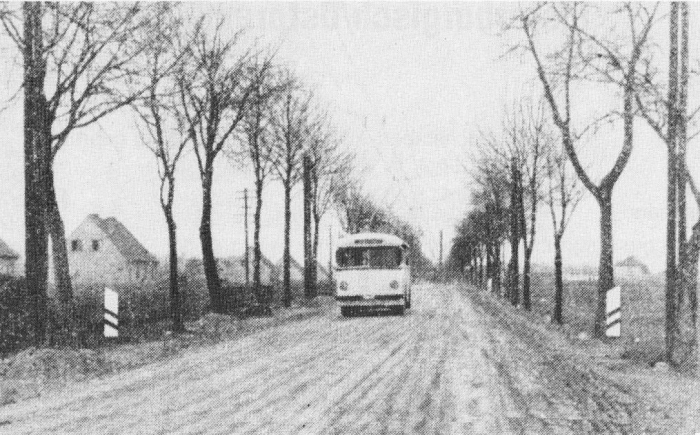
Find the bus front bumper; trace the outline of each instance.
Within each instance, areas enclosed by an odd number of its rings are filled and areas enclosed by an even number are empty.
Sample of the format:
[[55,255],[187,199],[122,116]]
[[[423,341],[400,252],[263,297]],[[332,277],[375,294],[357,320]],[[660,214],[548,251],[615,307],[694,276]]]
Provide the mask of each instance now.
[[404,297],[401,293],[396,295],[366,295],[336,296],[336,300],[340,306],[351,306],[368,307],[387,306],[385,307],[394,306],[400,306],[404,305]]

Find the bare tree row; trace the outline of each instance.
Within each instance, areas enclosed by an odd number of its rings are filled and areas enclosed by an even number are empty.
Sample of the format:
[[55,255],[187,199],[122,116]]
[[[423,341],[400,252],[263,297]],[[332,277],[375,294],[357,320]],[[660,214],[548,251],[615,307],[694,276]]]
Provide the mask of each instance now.
[[160,201],[169,237],[171,311],[174,331],[183,331],[178,281],[177,226],[173,210],[178,167],[188,148],[195,155],[201,183],[202,209],[199,231],[206,282],[213,312],[225,312],[227,307],[213,248],[211,219],[213,206],[212,193],[215,170],[221,154],[254,172],[256,203],[254,217],[254,294],[258,304],[267,304],[260,291],[260,236],[264,186],[273,176],[282,182],[285,194],[284,305],[290,305],[290,257],[291,191],[301,178],[303,157],[310,161],[313,244],[312,263],[316,263],[319,223],[351,169],[352,158],[334,132],[330,120],[308,90],[294,74],[266,50],[245,44],[242,31],[228,36],[226,21],[204,16],[189,20],[173,4],[77,3],[34,3],[17,5],[1,4],[0,21],[23,55],[25,107],[26,269],[27,288],[31,295],[36,344],[41,344],[46,336],[47,280],[50,238],[59,298],[67,318],[66,331],[69,337],[73,298],[64,228],[55,193],[52,167],[55,157],[75,130],[88,127],[114,112],[130,107],[137,116],[137,124],[143,144],[149,148],[157,163],[160,185]]
[[[479,164],[476,176],[475,209],[459,229],[476,254],[462,255],[462,261],[473,265],[487,245],[509,238],[512,249],[510,283],[517,279],[517,246],[523,239],[526,255],[523,289],[523,306],[529,308],[527,266],[533,240],[537,198],[549,204],[554,231],[557,272],[554,320],[561,323],[561,241],[572,211],[580,197],[575,181],[567,175],[567,167],[596,201],[600,210],[600,256],[594,335],[601,338],[605,333],[605,295],[615,284],[613,272],[613,189],[629,162],[635,143],[635,119],[644,120],[666,146],[668,158],[666,256],[666,359],[673,364],[685,364],[697,360],[697,287],[700,246],[700,220],[688,231],[688,191],[700,206],[700,196],[687,156],[689,143],[698,133],[694,129],[698,108],[689,108],[689,80],[695,77],[689,67],[689,7],[687,3],[671,2],[668,15],[661,13],[661,4],[628,2],[603,5],[576,2],[572,3],[540,3],[527,8],[508,22],[505,35],[516,35],[512,51],[521,53],[532,66],[546,110],[543,118],[539,108],[517,108],[507,114],[503,132],[485,137],[477,157]],[[585,146],[593,140],[611,142],[612,133],[619,129],[621,142],[602,153],[614,158],[611,162],[593,161]],[[543,148],[524,130],[537,131],[536,127],[521,128],[523,116],[528,126],[543,125]],[[666,22],[669,27],[668,47],[656,42]],[[521,153],[515,146],[517,136],[526,147]],[[540,158],[543,168],[537,170],[539,152],[548,149]],[[495,225],[478,225],[481,221],[499,222]],[[518,303],[510,287],[511,302]],[[590,95],[598,95],[601,100],[593,101]],[[480,213],[499,217],[480,217]],[[495,229],[498,236],[488,237]]]

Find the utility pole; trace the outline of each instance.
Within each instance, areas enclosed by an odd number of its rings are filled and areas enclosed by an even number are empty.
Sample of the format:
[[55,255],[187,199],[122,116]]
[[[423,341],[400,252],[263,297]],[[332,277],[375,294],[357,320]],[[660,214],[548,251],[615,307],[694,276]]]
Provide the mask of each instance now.
[[332,263],[333,253],[332,226],[332,222],[329,226],[329,258],[328,262],[329,278],[332,285],[333,279],[333,261]]
[[245,270],[246,288],[249,288],[250,280],[250,275],[249,271],[250,267],[249,250],[249,242],[248,219],[248,190],[244,188],[244,223],[245,245],[245,253],[244,257],[245,265]]
[[443,230],[440,230],[439,237],[439,264],[438,269],[439,277],[439,281],[443,281],[444,276],[443,269]]

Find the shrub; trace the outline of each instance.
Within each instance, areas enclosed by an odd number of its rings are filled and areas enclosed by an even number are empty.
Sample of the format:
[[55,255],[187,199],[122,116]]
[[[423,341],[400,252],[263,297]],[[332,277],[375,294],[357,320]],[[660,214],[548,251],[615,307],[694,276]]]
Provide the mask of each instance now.
[[[93,348],[109,342],[103,337],[104,301],[104,285],[75,285],[72,312],[66,312],[55,298],[48,298],[48,345],[55,346],[70,345],[87,348]],[[168,278],[156,282],[133,285],[110,285],[119,295],[119,342],[137,341],[162,335],[163,331],[170,327],[170,290]],[[0,354],[13,353],[31,345],[31,324],[28,311],[28,298],[24,279],[0,276]],[[188,321],[197,320],[210,310],[209,297],[204,281],[200,279],[188,279],[182,275],[179,284],[183,320]],[[238,314],[246,313],[246,308],[253,304],[253,298],[249,289],[222,281],[227,312]],[[69,316],[72,316],[72,336],[68,335]]]
[[32,333],[29,313],[26,308],[30,305],[27,295],[25,279],[0,275],[0,354],[4,354],[16,351],[24,347],[30,342]]

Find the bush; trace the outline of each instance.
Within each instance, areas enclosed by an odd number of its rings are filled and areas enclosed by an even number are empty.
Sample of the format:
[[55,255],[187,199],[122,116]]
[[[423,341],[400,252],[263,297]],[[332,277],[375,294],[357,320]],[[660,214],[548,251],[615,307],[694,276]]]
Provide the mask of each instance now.
[[16,351],[26,346],[30,342],[32,333],[29,313],[26,309],[29,305],[29,298],[27,297],[26,284],[25,279],[0,275],[0,354],[4,354]]
[[[50,297],[47,302],[48,314],[48,344],[52,346],[69,345],[86,348],[93,348],[114,341],[103,337],[104,301],[104,284],[75,286],[72,312],[66,312],[56,299]],[[108,286],[119,293],[119,342],[137,341],[161,336],[164,331],[170,327],[170,290],[168,278],[157,282],[134,286]],[[24,279],[0,276],[0,354],[16,352],[31,345],[31,323],[28,310],[28,298]],[[179,283],[183,320],[190,321],[199,319],[210,310],[209,297],[204,281],[200,279],[188,279],[182,276]],[[227,313],[242,314],[253,304],[253,296],[249,289],[222,281]],[[68,327],[71,317],[73,326],[71,335]],[[266,288],[266,293],[272,292]]]

